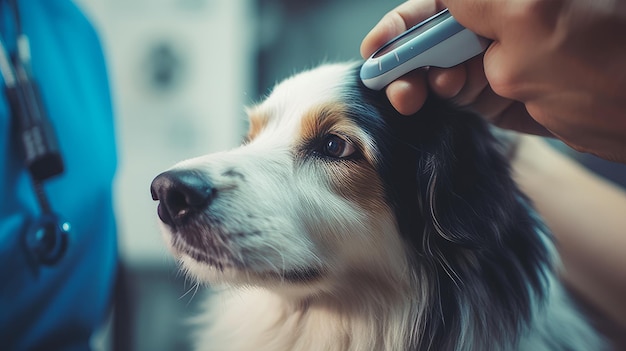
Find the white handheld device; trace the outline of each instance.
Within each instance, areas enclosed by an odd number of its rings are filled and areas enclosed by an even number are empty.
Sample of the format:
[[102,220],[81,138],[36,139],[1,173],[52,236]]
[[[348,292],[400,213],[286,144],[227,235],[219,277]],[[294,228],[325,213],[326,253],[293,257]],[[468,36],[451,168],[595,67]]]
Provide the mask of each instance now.
[[458,23],[446,9],[416,25],[390,41],[375,52],[361,67],[360,76],[364,85],[373,90],[380,90],[399,77],[415,69],[428,66],[447,68],[457,65],[483,52],[489,45],[491,41],[475,34]]

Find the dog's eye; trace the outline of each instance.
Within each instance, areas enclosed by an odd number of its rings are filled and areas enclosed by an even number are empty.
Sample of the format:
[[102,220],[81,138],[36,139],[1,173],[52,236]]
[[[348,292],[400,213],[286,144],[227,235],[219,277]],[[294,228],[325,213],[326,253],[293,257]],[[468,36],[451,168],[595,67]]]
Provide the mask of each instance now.
[[323,150],[323,154],[331,157],[338,158],[342,158],[347,157],[351,155],[355,152],[355,147],[348,141],[341,137],[337,135],[331,134],[324,139]]

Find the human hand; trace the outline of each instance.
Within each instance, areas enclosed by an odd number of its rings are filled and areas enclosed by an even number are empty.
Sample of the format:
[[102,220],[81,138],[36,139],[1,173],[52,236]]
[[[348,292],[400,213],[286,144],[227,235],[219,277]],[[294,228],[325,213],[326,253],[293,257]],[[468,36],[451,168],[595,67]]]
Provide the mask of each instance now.
[[390,84],[386,90],[389,100],[400,113],[409,115],[420,109],[429,91],[476,111],[495,124],[505,128],[540,135],[554,135],[579,151],[590,152],[611,160],[626,162],[626,35],[626,5],[623,0],[589,2],[585,0],[520,0],[514,1],[470,0],[409,0],[388,13],[363,40],[361,52],[365,58],[390,39],[447,6],[458,21],[469,29],[494,41],[485,53],[453,68],[420,70],[414,71]]

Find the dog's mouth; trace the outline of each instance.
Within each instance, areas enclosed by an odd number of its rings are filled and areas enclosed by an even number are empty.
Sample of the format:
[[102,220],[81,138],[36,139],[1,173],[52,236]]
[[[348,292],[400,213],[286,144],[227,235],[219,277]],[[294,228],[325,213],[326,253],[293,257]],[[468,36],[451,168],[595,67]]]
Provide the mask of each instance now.
[[307,266],[295,268],[286,268],[282,269],[275,267],[264,269],[259,262],[254,262],[248,259],[248,255],[231,248],[228,242],[221,242],[218,246],[215,242],[210,245],[201,245],[198,248],[197,242],[189,242],[184,236],[179,233],[171,233],[172,238],[171,243],[174,254],[178,257],[186,256],[201,264],[209,266],[226,275],[226,272],[234,272],[246,277],[256,277],[262,281],[275,281],[296,284],[310,283],[319,280],[324,276],[323,269],[317,267]]

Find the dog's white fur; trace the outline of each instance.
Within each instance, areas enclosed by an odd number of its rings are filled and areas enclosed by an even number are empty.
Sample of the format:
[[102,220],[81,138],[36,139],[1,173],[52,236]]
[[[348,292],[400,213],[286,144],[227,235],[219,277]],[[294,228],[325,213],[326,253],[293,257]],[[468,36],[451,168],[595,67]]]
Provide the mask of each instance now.
[[[197,334],[196,349],[209,351],[250,350],[268,351],[289,350],[363,351],[406,350],[420,326],[412,323],[428,310],[423,305],[428,293],[422,268],[411,266],[391,207],[385,202],[381,180],[374,170],[378,162],[376,144],[368,133],[349,123],[329,131],[346,138],[361,149],[367,162],[360,167],[320,162],[299,163],[297,155],[310,119],[321,113],[332,114],[342,111],[342,102],[337,99],[352,65],[324,65],[280,83],[266,100],[248,111],[255,125],[249,142],[238,148],[225,152],[198,157],[178,163],[173,169],[195,169],[210,177],[218,194],[211,206],[212,216],[218,219],[204,234],[212,236],[219,247],[210,253],[215,261],[210,264],[195,259],[189,253],[199,249],[180,240],[176,242],[172,228],[163,225],[164,235],[172,251],[179,259],[183,270],[197,280],[216,286]],[[597,345],[595,337],[571,304],[551,272],[545,288],[550,292],[546,304],[533,304],[531,327],[521,336],[519,350],[549,350],[554,340],[570,338],[580,345]],[[472,321],[472,311],[467,310],[460,344],[455,350],[478,350],[472,336],[482,332]],[[321,277],[296,283],[285,278],[284,272],[314,268],[322,272]],[[554,250],[548,238],[544,243]]]

